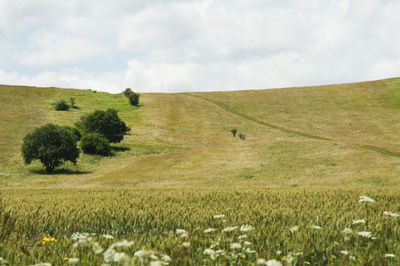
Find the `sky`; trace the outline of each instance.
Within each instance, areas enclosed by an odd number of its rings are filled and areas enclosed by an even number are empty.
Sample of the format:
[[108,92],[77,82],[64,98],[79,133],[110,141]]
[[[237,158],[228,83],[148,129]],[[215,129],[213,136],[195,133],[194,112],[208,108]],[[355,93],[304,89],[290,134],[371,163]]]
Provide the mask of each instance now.
[[396,0],[164,0],[70,0],[66,1],[44,0],[0,0],[0,84],[24,85],[88,89],[117,93],[128,87],[137,92],[167,92],[259,89],[326,84],[370,80],[400,76],[400,1]]

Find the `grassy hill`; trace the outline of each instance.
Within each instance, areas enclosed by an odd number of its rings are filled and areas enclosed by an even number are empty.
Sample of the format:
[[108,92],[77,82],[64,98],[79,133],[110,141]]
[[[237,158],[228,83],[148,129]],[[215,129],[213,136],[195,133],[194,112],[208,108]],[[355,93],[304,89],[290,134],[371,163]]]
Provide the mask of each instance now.
[[[272,186],[316,186],[372,184],[393,185],[400,184],[400,141],[400,78],[376,81],[326,86],[244,91],[164,94],[158,93],[144,93],[141,97],[141,107],[131,107],[124,96],[86,90],[8,86],[0,86],[0,186],[65,187],[203,187],[242,187],[246,188]],[[82,115],[97,109],[114,108],[133,130],[121,144],[115,145],[116,155],[111,157],[102,157],[81,155],[76,166],[67,164],[52,175],[45,175],[39,163],[28,166],[23,165],[20,152],[23,137],[34,128],[49,122],[71,126]],[[74,97],[79,108],[67,112],[55,111],[52,104],[60,99],[67,99]],[[230,131],[233,127],[247,136],[245,142],[233,137]]]

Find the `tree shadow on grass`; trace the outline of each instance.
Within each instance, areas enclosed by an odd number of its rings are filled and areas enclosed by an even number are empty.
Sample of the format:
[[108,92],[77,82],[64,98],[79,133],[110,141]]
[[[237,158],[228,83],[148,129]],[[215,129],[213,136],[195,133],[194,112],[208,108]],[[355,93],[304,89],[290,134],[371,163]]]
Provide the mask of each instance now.
[[122,152],[131,150],[131,148],[123,146],[111,146],[111,150],[114,152]]
[[46,172],[45,168],[35,169],[30,170],[31,173],[39,174],[44,175],[79,175],[93,173],[90,171],[74,170],[63,167],[62,168],[58,168],[54,169],[51,173]]

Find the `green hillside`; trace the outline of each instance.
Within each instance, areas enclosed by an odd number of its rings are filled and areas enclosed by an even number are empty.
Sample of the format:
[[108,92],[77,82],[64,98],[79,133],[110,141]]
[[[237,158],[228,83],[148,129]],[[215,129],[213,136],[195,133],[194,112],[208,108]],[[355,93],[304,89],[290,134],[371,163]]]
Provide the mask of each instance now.
[[[156,93],[145,93],[141,95],[141,107],[130,106],[125,96],[84,90],[11,86],[0,86],[0,185],[16,187],[165,187],[243,187],[247,188],[265,186],[321,186],[357,184],[372,184],[391,185],[400,184],[400,118],[400,78],[377,81],[325,86],[246,91],[166,94]],[[76,166],[67,163],[52,175],[45,174],[39,162],[28,167],[23,164],[20,153],[23,136],[34,128],[49,122],[71,126],[82,115],[97,109],[115,108],[132,129],[121,144],[115,145],[116,155],[111,157],[102,157],[81,155]],[[74,97],[79,108],[67,112],[55,111],[52,104],[61,99],[67,99]],[[232,137],[231,128],[236,128],[247,137],[245,141]]]

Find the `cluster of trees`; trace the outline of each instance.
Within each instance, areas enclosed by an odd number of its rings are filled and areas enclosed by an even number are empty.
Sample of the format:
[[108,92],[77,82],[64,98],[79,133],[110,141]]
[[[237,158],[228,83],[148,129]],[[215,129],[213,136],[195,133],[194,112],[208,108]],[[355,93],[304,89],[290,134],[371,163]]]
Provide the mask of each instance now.
[[123,92],[124,95],[129,99],[129,103],[134,106],[138,106],[139,104],[139,102],[140,94],[133,92],[130,88],[126,88]]
[[116,143],[121,142],[130,129],[120,118],[116,110],[109,109],[105,111],[99,110],[81,117],[79,121],[75,123],[75,127],[61,126],[53,124],[47,124],[36,129],[24,137],[22,148],[22,153],[25,164],[29,164],[34,160],[39,160],[45,167],[47,172],[52,172],[57,167],[65,162],[69,161],[75,164],[80,153],[78,146],[78,141],[80,141],[80,147],[83,152],[89,154],[105,155],[106,156],[111,154],[111,148],[110,143]]

